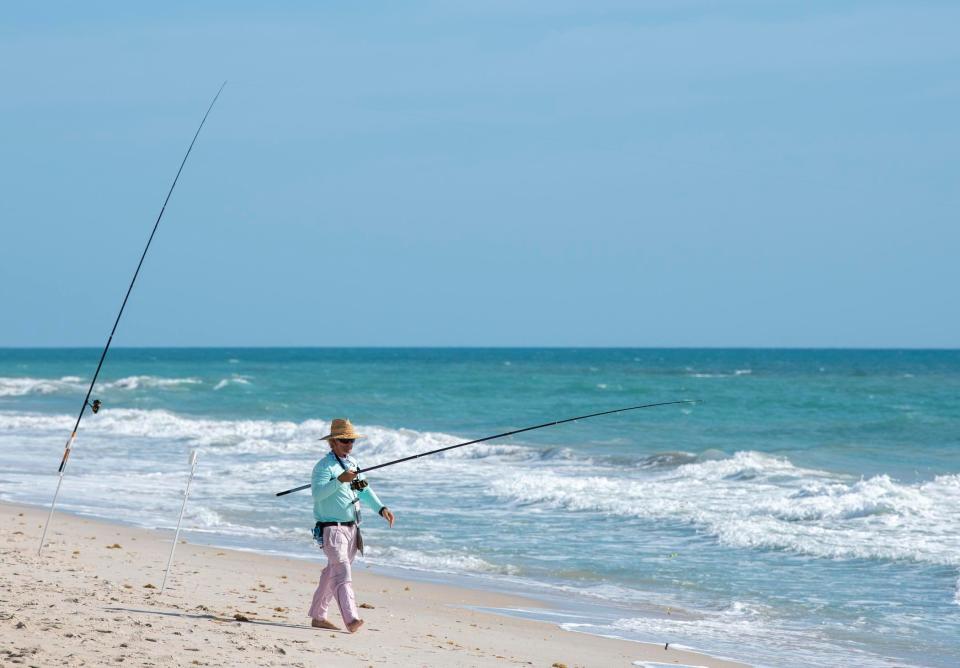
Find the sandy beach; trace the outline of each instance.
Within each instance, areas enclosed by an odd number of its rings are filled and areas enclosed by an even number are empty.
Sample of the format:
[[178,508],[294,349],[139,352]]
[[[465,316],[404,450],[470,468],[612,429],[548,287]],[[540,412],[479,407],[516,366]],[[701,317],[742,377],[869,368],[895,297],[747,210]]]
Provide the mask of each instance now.
[[0,663],[36,666],[128,665],[401,666],[570,666],[691,665],[721,668],[744,665],[682,650],[568,632],[551,625],[477,611],[473,607],[532,607],[540,604],[523,598],[381,576],[360,567],[355,570],[355,586],[366,624],[357,634],[311,629],[306,613],[321,563],[181,543],[165,593],[159,590],[170,545],[171,535],[57,513],[41,557],[36,553],[45,514],[42,509],[0,503],[3,541],[0,555]]

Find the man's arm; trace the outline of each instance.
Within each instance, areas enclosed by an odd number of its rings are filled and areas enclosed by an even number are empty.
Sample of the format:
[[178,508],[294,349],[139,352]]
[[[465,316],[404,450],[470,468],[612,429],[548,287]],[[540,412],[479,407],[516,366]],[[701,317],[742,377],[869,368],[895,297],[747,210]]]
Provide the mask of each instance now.
[[322,500],[330,496],[336,492],[341,483],[329,466],[322,466],[318,463],[314,468],[311,483],[311,489],[314,500]]
[[378,513],[385,507],[372,488],[369,485],[358,493],[358,497],[369,507],[373,510]]
[[369,485],[358,493],[358,497],[368,506],[378,512],[378,514],[386,520],[391,528],[394,524],[395,518],[391,510],[383,504]]

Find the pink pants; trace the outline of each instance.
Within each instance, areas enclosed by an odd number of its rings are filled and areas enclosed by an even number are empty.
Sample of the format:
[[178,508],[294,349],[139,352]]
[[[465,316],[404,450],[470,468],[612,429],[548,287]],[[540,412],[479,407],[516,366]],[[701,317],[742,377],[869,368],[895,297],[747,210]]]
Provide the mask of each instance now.
[[308,613],[312,619],[326,619],[331,600],[336,598],[344,623],[349,624],[357,620],[359,616],[352,587],[352,570],[351,565],[357,551],[355,526],[333,526],[324,527],[323,550],[329,561],[323,570]]

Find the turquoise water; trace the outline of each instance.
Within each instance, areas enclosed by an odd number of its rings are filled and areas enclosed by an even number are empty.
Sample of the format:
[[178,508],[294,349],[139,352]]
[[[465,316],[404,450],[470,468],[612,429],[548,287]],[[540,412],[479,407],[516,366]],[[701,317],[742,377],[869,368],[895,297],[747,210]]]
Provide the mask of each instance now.
[[[306,492],[277,498],[274,493],[309,481],[310,468],[326,447],[317,441],[333,416],[348,416],[369,436],[354,453],[366,465],[549,420],[640,403],[689,398],[704,400],[694,407],[665,407],[593,419],[458,450],[371,473],[372,485],[399,516],[393,531],[367,518],[368,562],[385,571],[400,569],[539,595],[562,605],[558,621],[569,628],[635,639],[677,643],[770,666],[956,666],[960,656],[960,351],[517,349],[119,349],[112,351],[95,394],[105,409],[84,419],[61,497],[62,509],[154,527],[175,524],[190,449],[200,449],[200,468],[185,522],[196,540],[316,557],[309,540],[310,504]],[[48,505],[62,449],[100,351],[86,350],[0,350],[0,499]]]

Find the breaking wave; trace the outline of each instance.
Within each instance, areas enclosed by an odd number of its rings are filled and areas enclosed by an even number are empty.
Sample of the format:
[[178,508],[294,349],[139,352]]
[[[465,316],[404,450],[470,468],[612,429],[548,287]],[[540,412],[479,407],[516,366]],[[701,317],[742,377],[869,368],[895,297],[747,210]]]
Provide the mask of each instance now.
[[[0,377],[0,397],[14,397],[35,394],[46,395],[60,393],[76,393],[85,390],[90,381],[77,376],[64,376],[57,379],[46,379],[27,377]],[[97,387],[104,389],[136,390],[141,389],[171,388],[186,385],[198,385],[204,382],[200,379],[191,377],[187,378],[166,378],[144,375],[124,377],[114,381],[100,382]]]
[[463,572],[508,575],[515,575],[519,573],[519,568],[511,565],[495,565],[478,557],[449,550],[442,550],[432,551],[428,553],[396,547],[389,547],[382,549],[373,546],[368,551],[367,559],[372,563],[387,563],[391,565],[435,572],[458,573]]
[[[960,567],[960,475],[942,475],[926,482],[906,484],[885,475],[856,479],[797,466],[787,459],[751,451],[735,453],[669,451],[635,459],[628,465],[598,456],[588,464],[591,475],[584,475],[585,460],[565,448],[535,447],[506,443],[485,443],[434,455],[421,464],[442,478],[469,481],[516,510],[556,508],[575,513],[589,513],[683,523],[732,547],[783,551],[826,558],[907,560]],[[224,493],[260,495],[264,480],[296,483],[324,445],[317,441],[330,430],[327,421],[220,420],[185,416],[162,410],[105,409],[87,423],[80,440],[102,457],[142,456],[143,474],[104,481],[136,493],[160,484],[147,470],[173,470],[169,453],[202,447],[206,461],[215,460],[220,478],[230,481]],[[0,438],[11,443],[10,475],[17,478],[21,496],[31,494],[36,447],[49,447],[53,457],[59,456],[70,416],[0,412]],[[463,438],[449,434],[365,425],[361,463],[367,466],[463,442]],[[405,475],[398,469],[384,469],[387,477]],[[224,527],[224,522],[212,521],[211,531]]]
[[[722,543],[737,547],[781,550],[827,558],[904,559],[936,564],[960,565],[960,475],[945,475],[917,484],[898,483],[885,474],[859,480],[845,480],[832,474],[796,467],[786,459],[755,452],[740,452],[726,459],[693,462],[642,478],[571,476],[548,471],[524,471],[493,481],[493,493],[514,504],[544,504],[569,511],[680,521],[716,537]],[[601,496],[594,493],[600,487],[608,491]]]
[[109,389],[120,389],[131,390],[153,388],[166,388],[177,387],[183,385],[197,385],[204,382],[197,378],[164,378],[142,375],[122,378],[115,381],[103,383],[102,387]]
[[[119,409],[104,409],[85,425],[85,437],[154,439],[166,442],[179,442],[192,447],[205,447],[229,450],[229,454],[279,454],[316,453],[319,447],[318,440],[329,432],[330,422],[321,420],[307,420],[302,422],[259,420],[221,420],[184,416],[163,410]],[[361,431],[365,434],[363,453],[364,462],[372,464],[379,460],[402,457],[463,442],[463,438],[439,432],[424,432],[408,429],[393,429],[376,426],[364,426]],[[431,461],[460,461],[496,456],[527,460],[557,460],[572,457],[567,448],[544,448],[539,450],[523,446],[499,443],[483,443],[436,454]],[[65,426],[71,423],[70,416],[27,413],[0,412],[0,431],[12,431],[39,436],[49,434],[59,443]]]
[[30,394],[51,394],[69,389],[73,390],[79,387],[82,379],[75,376],[65,376],[59,379],[42,379],[26,377],[0,377],[0,397],[24,396]]
[[229,378],[220,379],[213,388],[214,391],[218,391],[227,387],[230,385],[250,385],[250,377],[235,374]]

